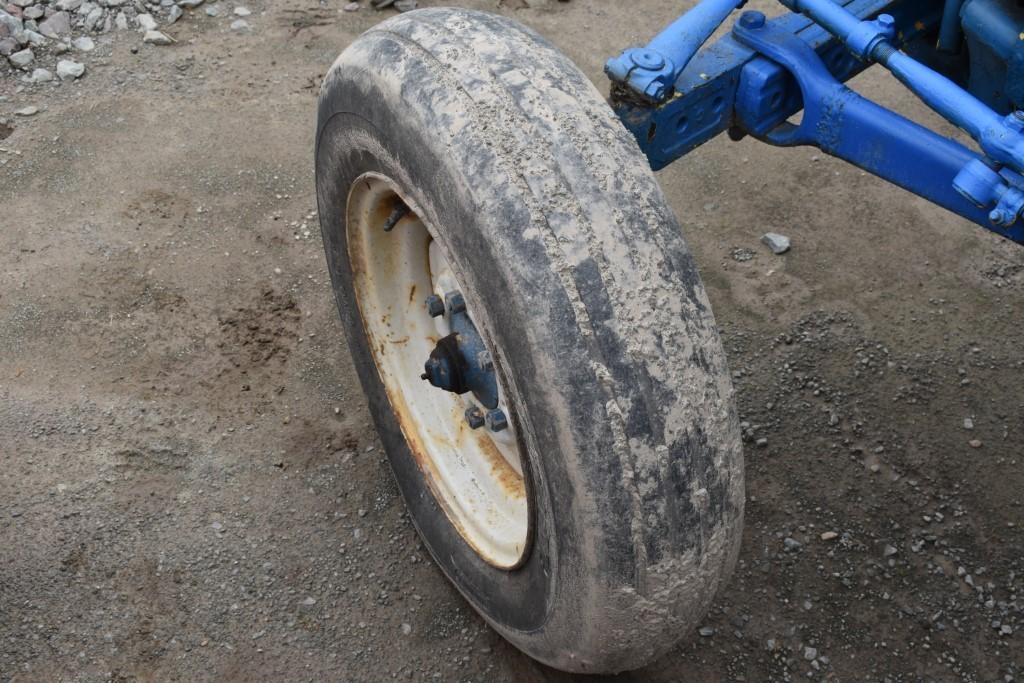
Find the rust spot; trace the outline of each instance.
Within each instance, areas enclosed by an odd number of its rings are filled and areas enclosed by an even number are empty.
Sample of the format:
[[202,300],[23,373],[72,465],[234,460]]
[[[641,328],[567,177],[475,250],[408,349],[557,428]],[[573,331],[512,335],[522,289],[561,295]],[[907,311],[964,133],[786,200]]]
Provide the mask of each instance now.
[[414,300],[415,295],[416,291],[416,285],[415,283],[411,285],[408,302],[411,304]]
[[472,430],[464,421],[460,421],[457,447],[469,439],[474,440],[486,459],[490,468],[491,473],[504,491],[511,497],[523,500],[526,496],[524,478],[512,467],[500,452],[492,440],[484,430]]
[[397,339],[390,340],[390,344],[400,345],[407,344],[410,338],[407,336]]

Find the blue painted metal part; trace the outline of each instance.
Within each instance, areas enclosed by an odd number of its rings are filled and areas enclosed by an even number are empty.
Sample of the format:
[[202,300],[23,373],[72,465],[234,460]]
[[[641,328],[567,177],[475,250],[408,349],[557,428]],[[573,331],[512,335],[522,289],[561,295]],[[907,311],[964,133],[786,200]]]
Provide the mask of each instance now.
[[967,0],[963,5],[960,16],[967,41],[970,64],[969,89],[980,99],[998,111],[1006,113],[1014,109],[1024,109],[1024,40],[1020,39],[1024,32],[1024,5],[1014,0]]
[[[674,96],[663,104],[656,106],[637,100],[613,84],[612,105],[625,125],[634,135],[656,171],[730,128],[734,122],[733,108],[735,93],[742,71],[756,63],[764,78],[766,104],[764,110],[765,121],[780,122],[800,109],[802,102],[795,81],[783,68],[762,57],[729,34],[697,54],[676,81]],[[815,49],[838,80],[846,80],[865,68],[866,64],[853,57],[839,41],[821,27],[799,14],[786,14],[768,22],[795,34]],[[915,21],[923,27],[938,24],[940,14],[937,10],[929,16],[916,11],[912,0],[848,0],[846,7],[858,16],[871,17],[884,10],[908,27],[903,32],[906,39],[914,38],[921,29],[916,28]]]
[[661,102],[671,95],[676,79],[700,48],[732,12],[745,4],[747,0],[704,0],[657,35],[647,46],[640,48],[630,48],[606,63],[605,72],[615,82],[622,83],[638,95],[655,102]]
[[[813,144],[1017,242],[1024,243],[1024,226],[1019,218],[1024,211],[1024,113],[998,112],[951,80],[897,49],[901,43],[921,53],[922,38],[937,35],[944,12],[948,18],[951,6],[934,0],[845,0],[844,6],[828,0],[780,0],[796,12],[767,22],[761,13],[744,13],[730,36],[699,52],[677,77],[671,98],[657,105],[637,94],[629,80],[613,80],[612,105],[635,136],[656,170],[727,129],[733,137],[751,133],[768,142],[780,145]],[[932,108],[972,136],[981,148],[980,154],[868,101],[840,84],[873,61],[881,63]],[[1005,12],[1011,0],[965,0],[961,12],[968,16],[972,2],[993,14],[990,4]],[[801,125],[786,124],[786,119],[803,107],[804,117]],[[1006,51],[1006,41],[990,40],[994,52]],[[955,67],[944,70],[965,82],[964,72]],[[990,20],[979,10],[974,11],[982,24]]]
[[[990,226],[990,207],[1005,200],[1011,204],[1023,196],[1001,175],[991,170],[977,153],[954,141],[939,135],[862,97],[835,79],[812,48],[791,33],[766,23],[761,13],[747,12],[732,30],[738,39],[785,68],[796,78],[805,106],[800,124],[783,123],[777,127],[758,123],[762,116],[763,92],[756,68],[745,70],[737,92],[736,112],[741,126],[755,136],[779,146],[813,145],[1016,241],[1024,242],[1024,223],[1008,228]],[[966,167],[974,172],[962,180],[960,175]],[[962,189],[974,194],[970,200]]]
[[935,111],[971,135],[993,162],[1009,166],[1019,173],[1024,172],[1024,136],[1009,118],[1002,117],[982,102],[947,78],[896,49],[892,42],[895,30],[895,19],[881,23],[882,17],[875,21],[864,21],[829,0],[791,0],[794,9],[809,16],[847,44],[852,51],[864,60],[873,60],[887,67],[897,78]]
[[965,0],[945,0],[942,19],[936,49],[943,52],[956,53],[960,51],[963,35],[961,27],[960,12]]

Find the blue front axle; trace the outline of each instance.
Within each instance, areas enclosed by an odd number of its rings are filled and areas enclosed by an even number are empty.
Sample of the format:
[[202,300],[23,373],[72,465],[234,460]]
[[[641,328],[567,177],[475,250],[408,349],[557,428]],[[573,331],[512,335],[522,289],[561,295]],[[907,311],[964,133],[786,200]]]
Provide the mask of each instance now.
[[[932,0],[852,0],[841,6],[829,0],[782,0],[793,11],[770,21],[758,12],[744,12],[728,36],[698,53],[698,48],[743,0],[704,0],[644,47],[629,49],[607,63],[606,71],[613,82],[612,105],[657,170],[725,130],[735,139],[748,134],[776,146],[812,145],[909,190],[1011,240],[1024,243],[1024,113],[1017,111],[1015,59],[1024,63],[1024,52],[1013,42],[1002,71],[966,61],[984,51],[974,43],[1001,45],[987,29],[1024,32],[1024,16],[982,11],[981,4],[1000,5],[1014,0],[946,0],[945,6]],[[858,95],[842,83],[872,63],[882,64],[930,107],[973,138],[977,150],[938,134]],[[951,3],[963,17],[996,16],[994,28],[979,19],[958,32],[948,26]],[[940,64],[950,77],[918,61],[911,51]],[[798,125],[787,120],[802,108],[804,114]],[[967,82],[969,92],[950,75]]]

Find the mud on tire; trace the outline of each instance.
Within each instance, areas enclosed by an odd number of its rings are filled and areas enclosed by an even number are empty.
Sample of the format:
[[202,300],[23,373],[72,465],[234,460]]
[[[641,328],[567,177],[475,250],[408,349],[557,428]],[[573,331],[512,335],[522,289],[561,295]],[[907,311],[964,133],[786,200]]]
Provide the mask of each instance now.
[[[729,376],[707,297],[676,220],[638,148],[585,76],[543,38],[509,19],[464,10],[432,9],[403,14],[364,34],[339,57],[325,79],[319,102],[316,148],[317,193],[327,258],[343,326],[376,424],[413,520],[427,547],[448,578],[495,629],[530,656],[562,670],[613,673],[642,666],[670,648],[700,620],[736,562],[743,514],[742,453]],[[480,557],[464,540],[430,492],[387,397],[356,303],[346,235],[346,207],[353,182],[368,172],[391,177],[447,251],[481,329],[495,347],[495,368],[516,409],[511,418],[520,442],[530,511],[530,547],[518,567],[500,570]]]

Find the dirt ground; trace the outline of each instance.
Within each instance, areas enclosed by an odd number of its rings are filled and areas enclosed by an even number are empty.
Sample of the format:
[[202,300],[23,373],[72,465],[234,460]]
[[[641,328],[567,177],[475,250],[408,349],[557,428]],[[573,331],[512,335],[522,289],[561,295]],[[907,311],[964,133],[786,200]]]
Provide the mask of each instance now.
[[[382,455],[336,319],[318,234],[312,172],[314,109],[320,77],[353,37],[392,12],[341,12],[339,0],[253,0],[250,31],[228,31],[226,21],[191,13],[166,31],[178,41],[167,47],[142,46],[135,33],[103,35],[82,79],[56,87],[27,86],[0,70],[0,119],[29,104],[41,108],[36,116],[11,118],[0,155],[0,681],[66,681],[565,681],[571,677],[531,661],[490,631],[451,588],[417,541]],[[702,628],[648,669],[621,677],[633,681],[833,680],[842,681],[1010,681],[1024,679],[1024,418],[1024,251],[813,149],[782,150],[720,138],[659,175],[702,270],[730,356],[747,443],[747,525],[739,568]],[[482,0],[462,4],[511,14],[552,39],[603,88],[604,58],[654,32],[681,9],[667,0],[627,3],[581,0],[524,10]],[[856,86],[932,125],[936,122],[884,74],[859,77]],[[792,252],[775,257],[757,241],[769,229],[791,237]]]

